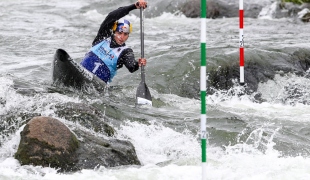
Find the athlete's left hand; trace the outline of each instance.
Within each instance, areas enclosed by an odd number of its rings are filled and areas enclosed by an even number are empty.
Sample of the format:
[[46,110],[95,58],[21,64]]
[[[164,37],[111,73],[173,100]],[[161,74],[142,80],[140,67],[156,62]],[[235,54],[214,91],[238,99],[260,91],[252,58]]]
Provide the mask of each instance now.
[[146,59],[144,58],[139,58],[138,62],[139,66],[143,65],[144,67],[146,64]]

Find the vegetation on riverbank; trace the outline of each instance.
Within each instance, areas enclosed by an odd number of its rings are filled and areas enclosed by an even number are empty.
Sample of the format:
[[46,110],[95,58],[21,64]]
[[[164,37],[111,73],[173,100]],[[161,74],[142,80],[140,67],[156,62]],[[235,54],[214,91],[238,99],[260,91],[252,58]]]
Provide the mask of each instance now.
[[309,3],[310,3],[310,0],[280,0],[283,2],[291,2],[296,4]]

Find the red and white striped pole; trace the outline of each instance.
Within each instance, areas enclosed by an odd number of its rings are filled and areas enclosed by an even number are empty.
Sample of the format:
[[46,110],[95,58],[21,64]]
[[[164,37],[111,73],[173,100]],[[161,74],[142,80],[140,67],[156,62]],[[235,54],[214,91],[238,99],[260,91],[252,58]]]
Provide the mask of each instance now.
[[243,0],[239,0],[239,39],[240,49],[239,47],[240,51],[240,84],[243,85],[244,85],[244,43],[243,26],[243,15],[244,17],[243,8]]

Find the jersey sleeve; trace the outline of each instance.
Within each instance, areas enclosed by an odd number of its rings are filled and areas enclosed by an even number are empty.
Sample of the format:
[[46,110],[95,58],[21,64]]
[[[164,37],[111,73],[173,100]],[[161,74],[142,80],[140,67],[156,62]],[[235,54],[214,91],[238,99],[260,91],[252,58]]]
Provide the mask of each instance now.
[[112,32],[112,27],[114,23],[114,22],[127,15],[131,11],[135,9],[137,9],[136,8],[135,4],[132,4],[132,5],[121,7],[109,13],[108,15],[102,23],[94,40],[92,44],[92,46],[93,46],[110,36],[111,36]]
[[120,55],[117,65],[117,67],[118,69],[122,67],[123,67],[124,64],[125,66],[129,71],[130,72],[132,73],[138,70],[139,69],[139,65],[138,63],[135,59],[133,51],[131,48],[128,48],[124,50],[123,51]]

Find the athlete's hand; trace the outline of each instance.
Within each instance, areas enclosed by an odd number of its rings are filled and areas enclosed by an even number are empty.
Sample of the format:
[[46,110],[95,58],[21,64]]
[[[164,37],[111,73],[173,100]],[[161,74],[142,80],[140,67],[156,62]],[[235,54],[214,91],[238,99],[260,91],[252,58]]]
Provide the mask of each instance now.
[[144,67],[146,64],[146,59],[144,58],[139,58],[138,62],[139,66],[143,65]]
[[147,2],[146,2],[143,0],[138,0],[135,4],[136,8],[138,9],[143,8],[144,10],[147,6]]

